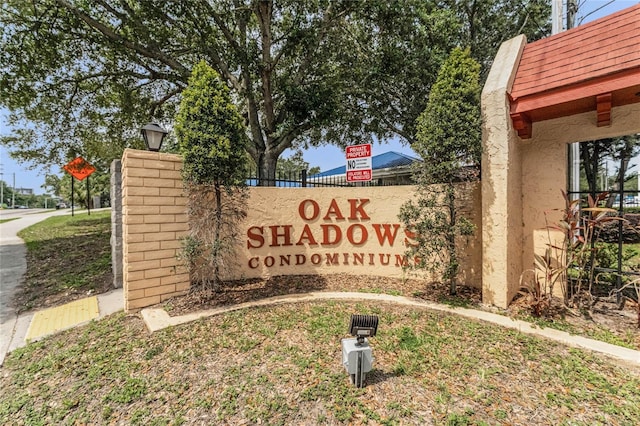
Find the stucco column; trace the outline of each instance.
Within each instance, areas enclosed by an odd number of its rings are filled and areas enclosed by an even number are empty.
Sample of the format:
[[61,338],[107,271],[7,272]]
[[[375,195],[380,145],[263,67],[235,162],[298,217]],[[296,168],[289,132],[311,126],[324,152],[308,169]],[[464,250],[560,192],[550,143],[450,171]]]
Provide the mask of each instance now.
[[522,270],[522,172],[519,139],[513,128],[509,113],[509,102],[507,94],[513,83],[522,52],[526,43],[525,37],[521,35],[503,43],[498,51],[482,92],[481,100],[483,121],[482,190],[482,220],[483,262],[482,271],[483,303],[492,304],[505,309],[518,290],[520,274]]
[[113,160],[110,167],[111,174],[110,183],[111,217],[111,244],[112,260],[113,282],[114,288],[122,288],[123,276],[123,268],[122,263],[123,259],[122,252],[122,193],[121,160]]

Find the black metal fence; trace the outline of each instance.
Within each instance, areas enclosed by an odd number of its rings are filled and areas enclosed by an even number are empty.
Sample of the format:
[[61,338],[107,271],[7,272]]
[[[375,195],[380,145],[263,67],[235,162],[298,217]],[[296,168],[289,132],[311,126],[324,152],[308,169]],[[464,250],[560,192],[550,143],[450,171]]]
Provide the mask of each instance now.
[[373,180],[364,182],[347,182],[344,174],[327,176],[319,175],[308,175],[306,170],[293,171],[276,173],[275,179],[258,178],[257,169],[251,169],[245,183],[249,186],[260,186],[260,182],[264,186],[271,186],[287,188],[312,187],[318,188],[323,187],[359,187],[382,186],[388,186],[409,185],[413,184],[410,179],[403,176],[389,176],[382,178],[374,178]]
[[[601,155],[589,155],[590,162],[586,165],[583,158],[580,164],[580,170],[582,177],[586,176],[585,168],[590,167],[592,178],[591,186],[588,180],[581,182],[581,191],[568,191],[569,196],[573,199],[578,198],[582,200],[582,207],[588,207],[585,201],[589,196],[594,199],[601,194],[608,194],[603,205],[617,211],[610,214],[622,219],[607,224],[598,234],[596,240],[592,241],[591,248],[592,254],[596,244],[600,244],[600,251],[604,254],[607,247],[613,248],[614,258],[593,255],[590,263],[594,264],[594,272],[605,279],[600,280],[604,285],[605,292],[610,292],[611,288],[606,285],[608,280],[616,290],[617,303],[621,303],[623,294],[620,290],[631,280],[640,279],[640,269],[635,262],[628,262],[632,251],[625,250],[625,245],[640,243],[640,199],[637,185],[631,185],[630,180],[637,179],[637,173],[629,173],[629,163],[631,159],[629,155],[611,156],[610,152],[603,150]],[[580,143],[580,150],[587,149],[594,149],[592,145],[605,142],[595,141]],[[609,177],[609,168],[613,172],[614,178]],[[633,297],[633,292],[629,289],[628,294]],[[590,186],[590,191],[583,186]],[[633,257],[639,256],[635,252]]]

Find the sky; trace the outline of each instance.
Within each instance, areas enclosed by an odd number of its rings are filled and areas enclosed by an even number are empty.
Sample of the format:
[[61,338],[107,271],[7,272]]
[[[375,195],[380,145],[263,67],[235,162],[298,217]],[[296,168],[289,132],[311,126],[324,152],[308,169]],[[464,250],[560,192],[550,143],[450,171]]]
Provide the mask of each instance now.
[[[6,147],[0,146],[0,180],[4,180],[8,186],[14,186],[14,175],[16,188],[32,188],[35,194],[45,194],[43,187],[45,174],[50,173],[58,173],[61,168],[55,166],[49,171],[41,167],[29,170],[27,166],[19,164],[11,158]],[[585,23],[637,4],[639,0],[578,0],[580,9],[576,19],[576,23]],[[346,160],[344,150],[335,146],[328,145],[321,147],[308,149],[303,152],[304,159],[311,167],[318,166],[324,171],[344,165]],[[389,151],[394,151],[415,157],[418,157],[409,146],[404,145],[398,140],[393,140],[385,144],[375,143],[372,147],[372,156]],[[11,129],[6,126],[6,110],[0,108],[0,135],[7,135],[11,133]],[[287,158],[294,153],[288,149],[282,156]]]

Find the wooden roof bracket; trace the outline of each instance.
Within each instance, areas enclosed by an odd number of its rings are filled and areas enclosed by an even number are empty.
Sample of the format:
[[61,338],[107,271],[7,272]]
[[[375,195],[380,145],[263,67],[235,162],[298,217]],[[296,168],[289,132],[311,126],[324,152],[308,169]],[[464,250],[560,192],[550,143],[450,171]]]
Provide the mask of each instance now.
[[532,123],[530,118],[526,114],[522,113],[510,113],[514,129],[517,131],[518,135],[521,139],[530,139],[532,136]]
[[611,124],[611,115],[612,97],[612,93],[607,93],[596,96],[597,110],[597,127],[608,126]]

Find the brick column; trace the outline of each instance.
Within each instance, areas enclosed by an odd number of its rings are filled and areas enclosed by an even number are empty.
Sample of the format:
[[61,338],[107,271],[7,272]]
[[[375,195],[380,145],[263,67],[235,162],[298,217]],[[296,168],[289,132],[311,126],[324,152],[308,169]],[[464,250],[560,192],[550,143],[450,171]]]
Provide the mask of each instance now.
[[123,248],[123,280],[125,311],[130,312],[161,302],[173,296],[184,294],[189,289],[190,283],[188,271],[180,265],[176,257],[181,246],[180,239],[188,230],[188,218],[186,210],[186,198],[183,193],[181,173],[182,157],[178,155],[127,149],[124,153],[122,163]]

